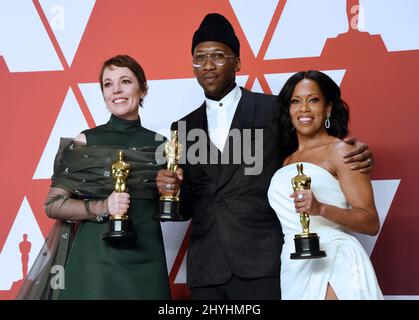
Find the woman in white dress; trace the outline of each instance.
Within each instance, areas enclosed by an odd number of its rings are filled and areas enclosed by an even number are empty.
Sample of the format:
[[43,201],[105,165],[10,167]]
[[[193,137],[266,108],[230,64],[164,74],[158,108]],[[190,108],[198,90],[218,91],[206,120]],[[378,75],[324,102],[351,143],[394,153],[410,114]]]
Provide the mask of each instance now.
[[[347,106],[341,98],[340,89],[336,83],[325,74],[318,71],[309,71],[296,73],[286,83],[278,96],[280,125],[286,127],[290,133],[283,141],[290,154],[285,160],[282,167],[272,178],[268,193],[269,202],[276,212],[281,223],[285,241],[281,256],[281,290],[283,299],[383,299],[372,264],[367,254],[352,232],[376,235],[379,230],[379,221],[374,202],[370,175],[354,170],[343,161],[343,154],[353,148],[341,140],[347,135],[349,114]],[[308,213],[310,218],[310,231],[320,235],[320,249],[326,252],[327,257],[315,259],[291,260],[289,255],[295,251],[294,235],[302,232],[299,214],[303,212]],[[294,192],[290,181],[297,173],[296,163],[303,163],[304,174],[311,177],[311,189]]]

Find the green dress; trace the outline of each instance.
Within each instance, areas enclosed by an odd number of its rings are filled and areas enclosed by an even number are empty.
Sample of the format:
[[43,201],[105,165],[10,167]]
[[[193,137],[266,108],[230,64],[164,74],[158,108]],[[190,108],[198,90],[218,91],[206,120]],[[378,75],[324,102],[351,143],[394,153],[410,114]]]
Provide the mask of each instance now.
[[[73,243],[65,268],[65,290],[60,290],[59,299],[170,299],[170,293],[166,261],[160,222],[153,220],[152,216],[158,203],[157,192],[155,198],[141,199],[141,195],[131,195],[131,201],[128,213],[132,220],[133,230],[137,236],[137,240],[129,246],[118,246],[102,240],[102,236],[108,229],[107,222],[101,223],[86,221],[82,222]],[[155,141],[155,133],[142,127],[140,121],[127,121],[112,115],[108,123],[83,132],[86,136],[88,145],[107,145],[129,147],[158,146],[162,141]]]

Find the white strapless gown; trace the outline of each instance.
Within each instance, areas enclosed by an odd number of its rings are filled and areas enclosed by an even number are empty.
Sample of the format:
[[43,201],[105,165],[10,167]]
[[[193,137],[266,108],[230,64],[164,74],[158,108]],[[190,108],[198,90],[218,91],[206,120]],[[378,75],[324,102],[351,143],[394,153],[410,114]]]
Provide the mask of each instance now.
[[[320,238],[320,249],[326,252],[327,257],[318,259],[296,260],[291,260],[289,255],[295,251],[294,240],[294,235],[302,232],[299,216],[295,211],[293,199],[288,196],[293,192],[291,180],[297,173],[296,163],[283,167],[274,174],[268,192],[269,203],[276,212],[281,223],[285,241],[281,256],[281,285],[282,299],[325,299],[328,282],[339,299],[383,299],[372,264],[364,249],[356,238],[340,226],[319,216],[310,216],[310,231],[318,234]],[[303,162],[303,172],[312,179],[311,188],[316,198],[321,202],[347,209],[349,206],[337,179],[326,170],[319,166],[309,163]]]

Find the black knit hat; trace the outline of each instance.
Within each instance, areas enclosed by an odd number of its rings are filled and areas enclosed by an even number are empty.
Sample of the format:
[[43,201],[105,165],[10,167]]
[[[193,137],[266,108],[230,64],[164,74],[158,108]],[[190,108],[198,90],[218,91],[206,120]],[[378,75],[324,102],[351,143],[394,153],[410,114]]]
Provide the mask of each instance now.
[[238,39],[236,36],[233,28],[229,21],[222,15],[217,13],[211,13],[207,14],[196,31],[193,36],[192,45],[192,55],[195,48],[199,43],[206,41],[214,41],[223,43],[229,46],[237,56],[240,56],[240,44]]

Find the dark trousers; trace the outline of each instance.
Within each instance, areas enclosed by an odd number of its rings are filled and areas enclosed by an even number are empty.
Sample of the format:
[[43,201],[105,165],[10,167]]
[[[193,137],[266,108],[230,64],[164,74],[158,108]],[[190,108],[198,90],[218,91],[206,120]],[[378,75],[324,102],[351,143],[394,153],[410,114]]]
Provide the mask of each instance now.
[[279,277],[270,277],[251,279],[240,278],[233,275],[231,279],[224,284],[191,288],[191,299],[196,300],[272,300],[281,300],[280,285],[280,281]]

